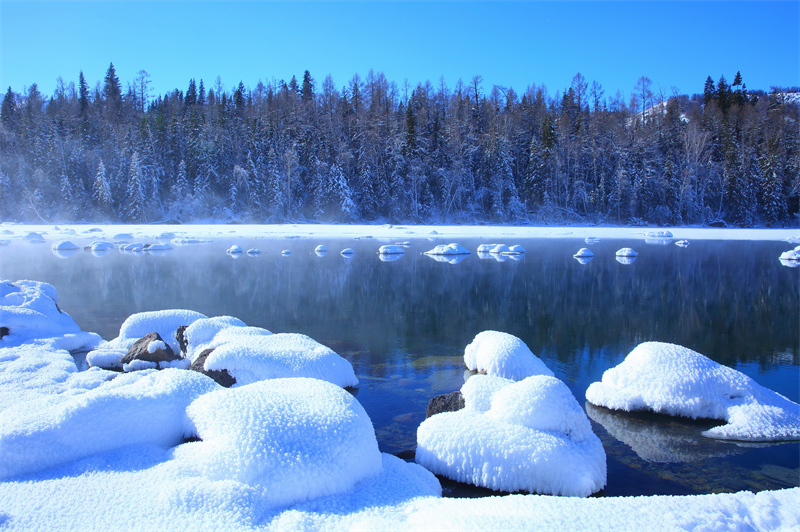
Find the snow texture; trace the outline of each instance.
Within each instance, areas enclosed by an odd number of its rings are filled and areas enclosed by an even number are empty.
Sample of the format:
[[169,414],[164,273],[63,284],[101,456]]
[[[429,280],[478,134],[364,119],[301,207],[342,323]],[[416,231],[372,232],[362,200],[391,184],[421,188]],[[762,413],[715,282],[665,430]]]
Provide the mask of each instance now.
[[32,403],[17,404],[3,411],[0,427],[0,479],[7,479],[82,458],[90,455],[139,443],[148,443],[168,448],[180,443],[186,434],[187,420],[185,413],[186,407],[195,399],[219,386],[210,379],[199,373],[173,369],[161,371],[143,371],[121,375],[93,389],[51,403],[43,400]]
[[[193,321],[188,326],[184,332],[184,336],[187,342],[187,357],[193,362],[203,350],[215,347],[223,341],[214,342],[215,336],[222,331],[232,328],[242,328],[247,327],[245,323],[237,318],[230,316],[218,316],[211,318],[203,317]],[[267,334],[271,334],[269,331],[263,330]]]
[[639,345],[617,366],[606,371],[600,382],[592,383],[587,390],[586,399],[593,404],[624,411],[649,410],[667,415],[726,420],[727,424],[709,429],[702,434],[711,438],[752,441],[800,440],[800,406],[778,394],[761,386],[743,373],[717,363],[699,353],[678,345],[656,342],[648,342]]
[[363,408],[351,394],[332,384],[315,379],[299,378],[264,381],[233,389],[225,389],[200,397],[189,406],[187,412],[202,441],[181,446],[175,453],[177,459],[186,459],[205,478],[217,481],[234,481],[259,488],[263,498],[261,503],[271,506],[285,506],[312,499],[347,492],[358,482],[381,473],[382,461],[371,422]]
[[460,245],[456,243],[446,244],[437,245],[432,249],[423,253],[429,255],[465,255],[471,253],[467,249]]
[[[308,377],[327,381],[341,387],[354,387],[358,385],[358,380],[350,363],[329,348],[304,335],[285,333],[270,335],[260,335],[252,329],[231,328],[218,334],[213,341],[216,347],[206,360],[204,366],[205,370],[226,370],[237,382],[236,387],[263,380],[288,377]],[[229,330],[229,335],[225,338],[217,338]]]
[[513,380],[520,380],[533,375],[544,375],[553,376],[552,372],[521,340],[510,334],[494,331],[483,331],[477,335],[470,344],[466,346],[464,357],[465,364],[468,369]]
[[0,347],[18,346],[27,342],[35,342],[39,344],[48,344],[57,349],[73,350],[94,348],[103,341],[97,334],[82,331],[70,316],[57,307],[58,298],[56,289],[47,283],[25,280],[16,281],[0,280],[0,326],[7,329],[8,333],[0,338]]
[[239,254],[243,252],[243,249],[238,245],[232,245],[227,251],[226,249],[226,253],[231,254]]
[[[535,375],[518,382],[502,382],[497,379],[468,388],[467,383],[475,379],[492,379],[491,376],[475,375],[461,388],[466,398],[472,395],[467,407],[459,411],[436,414],[425,420],[418,428],[416,461],[431,471],[459,481],[507,492],[525,491],[535,493],[584,497],[602,489],[606,482],[606,458],[601,442],[593,433],[588,418],[565,384],[556,378],[548,375]],[[489,409],[483,411],[488,399]]]
[[782,253],[779,258],[781,260],[791,260],[796,261],[800,260],[800,252],[794,249]]
[[587,248],[582,248],[579,250],[573,256],[573,257],[580,258],[592,257],[595,255],[592,251]]
[[326,246],[321,244],[317,246],[316,245],[315,252],[326,252],[328,251]]
[[68,250],[78,250],[79,248],[78,246],[70,241],[66,240],[59,241],[55,241],[51,246],[51,250],[59,250],[63,251]]

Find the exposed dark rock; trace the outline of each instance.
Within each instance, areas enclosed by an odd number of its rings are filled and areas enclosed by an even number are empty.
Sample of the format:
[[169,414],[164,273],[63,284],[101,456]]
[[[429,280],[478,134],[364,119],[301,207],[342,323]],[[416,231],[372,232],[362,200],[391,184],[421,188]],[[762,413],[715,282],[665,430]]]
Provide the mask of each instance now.
[[204,368],[205,362],[209,355],[213,352],[213,348],[203,350],[191,365],[189,369],[195,371],[199,372],[209,377],[222,386],[228,388],[236,383],[236,379],[229,374],[226,370],[207,370]]
[[1,338],[10,334],[10,332],[8,328],[6,327],[0,327],[0,338]]
[[181,351],[185,357],[187,355],[188,341],[185,335],[185,332],[188,327],[187,325],[182,325],[177,328],[176,335],[176,340],[178,341]]
[[[177,360],[181,358],[180,356],[175,354],[169,345],[165,343],[158,333],[152,332],[140,339],[130,348],[128,352],[121,361],[122,365],[127,364],[135,360],[139,360],[157,363]],[[161,342],[163,347],[160,346],[151,352],[149,348],[152,342]]]
[[436,414],[444,412],[453,412],[465,408],[465,403],[464,398],[460,391],[455,391],[453,392],[433,397],[429,402],[426,414],[426,419]]

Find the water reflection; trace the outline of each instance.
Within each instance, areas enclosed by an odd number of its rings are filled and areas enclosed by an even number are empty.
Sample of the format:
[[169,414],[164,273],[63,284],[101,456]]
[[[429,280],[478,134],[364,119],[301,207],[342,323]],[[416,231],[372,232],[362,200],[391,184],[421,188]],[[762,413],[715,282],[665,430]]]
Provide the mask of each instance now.
[[633,264],[636,260],[637,257],[633,256],[619,256],[619,255],[615,257],[615,258],[617,262],[624,265],[628,265]]

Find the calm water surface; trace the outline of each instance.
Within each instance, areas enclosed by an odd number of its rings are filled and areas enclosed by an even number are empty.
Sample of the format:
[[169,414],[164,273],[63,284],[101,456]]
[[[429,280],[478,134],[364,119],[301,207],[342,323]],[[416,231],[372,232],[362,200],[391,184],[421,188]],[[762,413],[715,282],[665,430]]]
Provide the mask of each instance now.
[[[456,264],[441,263],[419,253],[444,242],[416,239],[398,260],[381,261],[375,251],[385,242],[374,239],[243,239],[232,236],[156,254],[111,252],[100,258],[82,250],[67,258],[56,257],[47,246],[14,241],[0,250],[0,277],[14,280],[26,278],[52,283],[59,291],[60,305],[84,330],[95,331],[108,340],[117,336],[121,323],[132,313],[170,308],[189,308],[210,316],[231,315],[274,332],[301,332],[331,347],[352,363],[361,383],[356,395],[373,420],[381,450],[396,453],[414,449],[416,431],[431,396],[459,389],[466,378],[462,351],[477,333],[489,329],[508,332],[522,339],[569,387],[583,405],[585,389],[641,342],[653,340],[682,344],[736,369],[796,402],[800,399],[800,270],[783,267],[776,258],[791,246],[782,242],[693,241],[688,248],[649,244],[642,240],[606,240],[591,246],[596,258],[583,265],[571,256],[586,244],[580,239],[525,239],[505,244],[521,244],[529,251],[519,260],[480,259],[475,252]],[[774,489],[800,485],[800,444],[748,445],[705,439],[699,434],[711,424],[642,413],[620,413],[584,405],[608,457],[608,483],[604,495],[685,494]],[[229,257],[224,251],[232,244],[262,249],[261,256]],[[613,255],[620,247],[634,247],[640,254],[633,264],[620,264]],[[447,483],[446,494],[481,495]],[[317,244],[325,244],[329,251],[324,257],[313,253]],[[471,251],[486,241],[460,240]],[[338,253],[346,246],[356,251],[349,260]],[[286,248],[292,256],[279,255]]]

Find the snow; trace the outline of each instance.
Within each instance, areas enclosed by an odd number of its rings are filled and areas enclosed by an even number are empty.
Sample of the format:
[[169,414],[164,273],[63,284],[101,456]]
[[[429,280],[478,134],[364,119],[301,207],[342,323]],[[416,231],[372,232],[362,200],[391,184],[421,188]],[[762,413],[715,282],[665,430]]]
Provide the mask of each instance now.
[[587,248],[580,248],[573,256],[573,257],[578,258],[584,258],[593,257],[594,255],[592,251]]
[[70,250],[78,250],[79,248],[78,246],[70,241],[66,240],[62,240],[60,241],[55,241],[51,246],[51,250],[69,251]]
[[358,385],[358,380],[350,363],[329,348],[304,335],[291,333],[259,335],[251,332],[245,333],[236,328],[232,328],[230,336],[226,341],[215,339],[217,346],[205,361],[204,368],[208,370],[227,370],[230,375],[236,379],[236,387],[263,380],[287,377],[308,377],[330,382],[341,387],[354,387]]
[[86,360],[90,366],[108,367],[120,367],[122,359],[134,343],[151,332],[157,332],[166,344],[176,353],[180,353],[180,346],[176,337],[178,327],[191,324],[198,320],[206,318],[206,316],[198,312],[182,309],[143,312],[135,314],[126,319],[121,326],[118,337],[99,346],[87,354]]
[[149,443],[166,449],[183,441],[188,420],[184,412],[191,401],[219,386],[210,379],[196,372],[171,369],[160,371],[143,371],[121,375],[97,387],[50,404],[46,401],[18,403],[3,411],[3,421],[0,425],[0,479],[8,479],[102,452],[138,443]]
[[425,252],[423,254],[432,255],[465,255],[471,253],[467,249],[460,245],[456,243],[453,243],[445,245],[444,244],[438,245],[432,249]]
[[[433,472],[456,480],[506,492],[526,491],[532,493],[585,497],[602,489],[606,483],[606,457],[601,442],[593,433],[588,418],[565,384],[551,375],[534,375],[518,382],[503,382],[495,378],[484,386],[476,385],[464,395],[473,395],[467,407],[459,411],[436,414],[425,420],[418,428],[416,462]],[[481,396],[478,405],[485,406],[487,395],[490,406],[486,411],[475,407],[474,395]],[[464,386],[474,379],[492,379],[491,376],[475,375]]]
[[382,469],[382,460],[371,422],[363,408],[352,395],[332,384],[314,379],[275,379],[228,390],[222,390],[200,397],[186,410],[202,441],[181,446],[175,451],[176,460],[185,459],[203,477],[217,481],[235,481],[258,489],[262,495],[261,503],[270,506],[283,506],[349,491],[361,480],[378,475]]
[[328,251],[326,246],[321,244],[317,246],[316,245],[315,252],[324,252],[326,253]]
[[684,248],[689,246],[689,241],[687,240],[679,240],[675,242],[675,246],[676,245],[680,247],[684,247]]
[[624,257],[628,258],[637,257],[637,253],[631,248],[629,248],[625,247],[627,248],[622,248],[617,251],[616,254],[617,257]]
[[351,256],[354,254],[354,250],[351,248],[345,248],[339,253],[343,256]]
[[378,253],[382,255],[390,255],[394,254],[395,255],[404,254],[405,250],[402,246],[394,245],[384,245],[379,248]]
[[617,262],[624,265],[628,265],[632,264],[636,261],[637,257],[635,256],[621,256],[617,255],[615,258]]
[[[216,347],[220,343],[214,343],[216,335],[222,331],[236,327],[245,328],[246,324],[237,318],[230,316],[220,316],[209,318],[203,316],[185,325],[188,325],[184,332],[184,336],[187,342],[187,358],[193,361],[197,358],[202,351],[206,349]],[[270,334],[268,330],[264,332]]]
[[673,238],[673,233],[668,230],[658,230],[654,231],[645,231],[645,238],[656,239],[669,239]]
[[284,256],[290,256],[291,254],[291,250],[282,250],[281,255]]
[[243,250],[240,245],[232,245],[227,251],[226,249],[226,253],[231,254],[240,254],[244,251]]
[[520,380],[533,375],[544,375],[553,376],[552,371],[537,357],[530,350],[521,340],[510,334],[496,331],[483,331],[477,335],[465,349],[464,360],[465,364],[468,369],[513,380]]
[[69,315],[57,307],[58,297],[55,288],[47,283],[25,280],[14,281],[0,280],[0,326],[7,329],[8,333],[0,338],[0,347],[13,347],[28,342],[51,345],[58,349],[75,350],[83,348],[94,348],[103,341],[97,334],[84,332],[80,328]]
[[617,366],[606,371],[600,382],[592,383],[587,390],[586,399],[593,404],[623,411],[646,410],[677,416],[726,420],[727,424],[716,426],[702,433],[709,438],[753,441],[800,440],[800,406],[778,394],[761,386],[741,372],[719,364],[702,355],[683,346],[657,342],[648,342],[639,345]]
[[789,260],[796,261],[800,260],[800,251],[794,249],[782,253],[779,258],[781,260]]
[[166,243],[156,243],[149,246],[143,249],[143,251],[151,252],[158,251],[168,251],[173,249],[173,247]]

